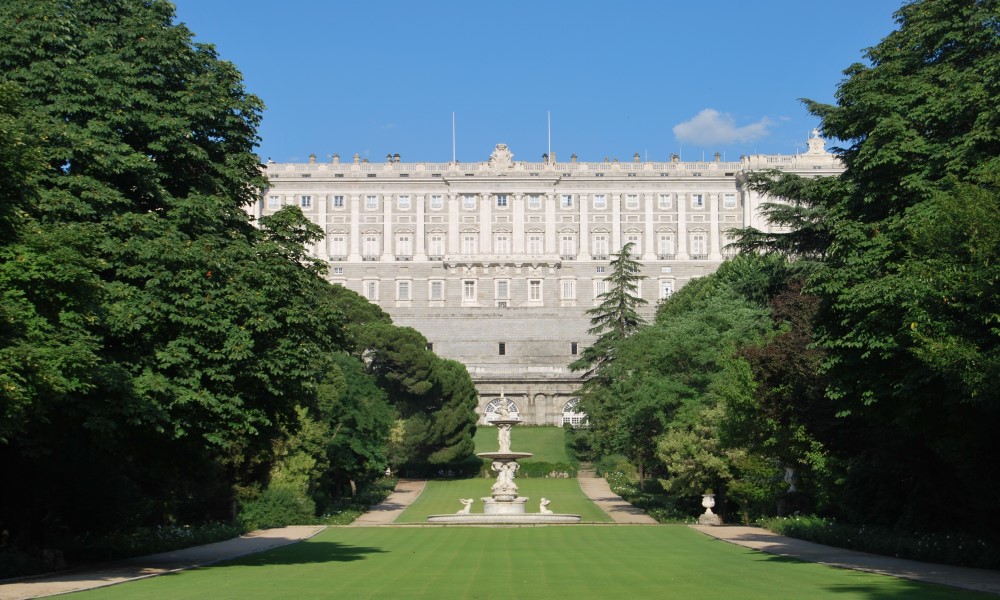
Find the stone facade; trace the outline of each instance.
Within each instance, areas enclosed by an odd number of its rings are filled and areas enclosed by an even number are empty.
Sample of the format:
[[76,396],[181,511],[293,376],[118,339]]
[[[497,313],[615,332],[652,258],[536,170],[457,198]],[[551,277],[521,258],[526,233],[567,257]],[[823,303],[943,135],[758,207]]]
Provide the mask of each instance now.
[[580,379],[565,367],[593,340],[585,311],[599,303],[611,255],[629,242],[635,242],[636,257],[643,265],[642,296],[649,301],[646,316],[651,316],[658,302],[693,278],[712,273],[727,256],[727,230],[749,224],[767,230],[757,209],[764,199],[744,185],[745,173],[772,168],[810,176],[835,175],[843,168],[814,132],[806,154],[744,156],[738,161],[683,162],[675,157],[669,162],[617,162],[558,162],[553,154],[538,162],[515,161],[510,149],[499,143],[487,161],[479,163],[405,163],[395,154],[382,163],[364,162],[357,156],[345,163],[335,154],[331,162],[269,163],[266,167],[271,186],[251,210],[258,218],[293,203],[326,231],[326,239],[312,248],[315,255],[330,262],[330,281],[352,289],[385,309],[398,325],[414,327],[425,335],[437,354],[465,363],[480,392],[480,415],[503,391],[526,424],[559,424],[578,417],[570,409]]

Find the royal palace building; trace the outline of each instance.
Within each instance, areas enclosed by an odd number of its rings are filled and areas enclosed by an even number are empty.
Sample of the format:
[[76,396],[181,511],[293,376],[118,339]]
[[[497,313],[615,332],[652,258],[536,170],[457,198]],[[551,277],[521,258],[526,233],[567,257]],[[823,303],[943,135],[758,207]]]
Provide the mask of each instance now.
[[651,317],[658,302],[693,278],[711,273],[730,255],[728,230],[749,225],[768,230],[757,209],[764,199],[744,185],[746,173],[774,169],[810,176],[836,175],[843,167],[814,131],[805,154],[744,156],[738,161],[681,161],[676,155],[667,162],[605,160],[601,162],[557,161],[555,155],[543,155],[539,162],[516,161],[509,147],[498,143],[487,161],[476,163],[403,162],[398,155],[387,156],[384,164],[334,156],[330,162],[268,163],[265,168],[271,186],[251,210],[258,218],[294,204],[327,233],[312,251],[330,264],[329,280],[352,289],[383,308],[397,324],[421,331],[436,354],[465,363],[480,393],[479,415],[492,413],[502,392],[521,419],[530,424],[578,423],[583,416],[574,409],[580,375],[566,368],[592,340],[588,311],[606,289],[610,256],[630,242],[645,275],[640,292],[649,303],[644,316]]

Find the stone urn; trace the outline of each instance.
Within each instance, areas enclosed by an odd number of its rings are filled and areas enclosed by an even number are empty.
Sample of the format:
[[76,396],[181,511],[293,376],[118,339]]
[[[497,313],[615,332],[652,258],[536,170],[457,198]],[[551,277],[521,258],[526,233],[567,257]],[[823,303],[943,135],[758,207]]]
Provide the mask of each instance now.
[[699,516],[698,523],[702,525],[721,525],[721,518],[712,511],[712,509],[715,505],[714,494],[710,493],[705,493],[703,497],[701,504],[705,508],[705,512]]

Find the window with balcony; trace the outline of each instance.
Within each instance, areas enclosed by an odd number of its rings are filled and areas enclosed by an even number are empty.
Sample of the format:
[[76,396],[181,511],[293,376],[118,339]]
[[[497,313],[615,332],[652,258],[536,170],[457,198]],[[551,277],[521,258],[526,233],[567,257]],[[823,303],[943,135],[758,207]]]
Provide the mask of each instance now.
[[494,234],[494,252],[498,255],[510,255],[510,235],[506,233]]
[[466,234],[462,236],[462,255],[473,255],[477,253],[478,247],[478,234]]
[[540,234],[529,234],[527,238],[527,253],[530,255],[541,255],[544,251],[544,247],[543,236]]
[[412,260],[413,249],[412,246],[412,237],[409,235],[398,235],[396,238],[396,260],[407,261]]
[[560,236],[560,254],[562,259],[567,260],[574,260],[576,257],[576,238],[575,234],[564,234]]
[[329,237],[330,243],[330,253],[332,259],[339,260],[343,260],[347,255],[347,236],[343,235],[333,235]]
[[659,260],[673,260],[675,255],[674,238],[673,234],[662,233],[658,235],[657,248],[657,255]]
[[624,237],[625,244],[633,244],[631,251],[631,258],[638,258],[642,253],[642,236],[638,233],[627,233]]
[[363,238],[363,260],[370,261],[378,260],[381,252],[380,239],[378,235],[365,235]]
[[445,253],[444,248],[444,236],[435,234],[428,237],[428,257],[432,260],[439,260],[443,259]]
[[691,235],[690,242],[690,254],[692,260],[705,260],[708,258],[707,253],[707,236],[702,233],[695,233]]
[[594,234],[592,238],[592,255],[595,260],[608,260],[608,236],[605,234]]

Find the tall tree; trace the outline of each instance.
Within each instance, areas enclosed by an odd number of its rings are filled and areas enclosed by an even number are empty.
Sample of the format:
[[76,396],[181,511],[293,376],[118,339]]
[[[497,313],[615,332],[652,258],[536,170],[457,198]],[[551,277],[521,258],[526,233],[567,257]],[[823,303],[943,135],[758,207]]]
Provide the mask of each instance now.
[[633,243],[628,243],[618,252],[614,254],[610,264],[611,271],[606,280],[607,290],[598,297],[601,301],[600,305],[589,310],[585,313],[591,316],[591,327],[587,333],[598,336],[593,344],[584,349],[579,359],[570,364],[570,368],[575,371],[584,371],[584,379],[599,377],[604,367],[615,358],[615,350],[618,344],[639,329],[646,322],[638,312],[638,308],[649,303],[639,295],[639,285],[644,276],[641,273],[641,264],[632,257]]

